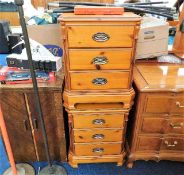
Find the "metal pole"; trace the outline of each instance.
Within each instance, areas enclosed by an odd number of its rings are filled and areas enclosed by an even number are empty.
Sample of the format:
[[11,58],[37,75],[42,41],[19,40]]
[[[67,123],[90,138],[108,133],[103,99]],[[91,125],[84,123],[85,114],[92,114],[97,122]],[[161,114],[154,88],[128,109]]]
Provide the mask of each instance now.
[[39,95],[38,89],[37,82],[35,74],[34,68],[31,51],[30,46],[29,37],[28,39],[28,34],[24,17],[24,13],[23,8],[24,1],[22,0],[14,0],[15,3],[18,7],[20,21],[23,33],[25,44],[26,49],[27,53],[28,61],[32,78],[34,92],[35,98],[36,107],[38,112],[39,117],[41,124],[42,133],[44,141],[45,151],[47,159],[50,168],[52,166],[49,149],[48,142],[48,140],[45,127],[42,110],[41,107]]

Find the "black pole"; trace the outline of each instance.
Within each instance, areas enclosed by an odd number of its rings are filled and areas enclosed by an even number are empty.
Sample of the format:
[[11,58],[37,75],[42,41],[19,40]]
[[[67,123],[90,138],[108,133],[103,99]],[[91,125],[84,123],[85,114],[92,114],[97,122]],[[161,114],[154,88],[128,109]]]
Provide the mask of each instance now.
[[15,3],[18,7],[20,21],[23,33],[25,44],[26,49],[27,53],[28,61],[32,78],[34,93],[35,97],[35,101],[39,117],[41,124],[42,133],[44,141],[45,151],[48,163],[51,168],[52,166],[49,149],[48,142],[48,140],[45,127],[42,110],[41,107],[39,94],[38,89],[37,82],[35,74],[34,67],[33,63],[32,56],[31,52],[29,39],[26,25],[24,17],[24,13],[23,8],[24,1],[22,0],[14,0]]

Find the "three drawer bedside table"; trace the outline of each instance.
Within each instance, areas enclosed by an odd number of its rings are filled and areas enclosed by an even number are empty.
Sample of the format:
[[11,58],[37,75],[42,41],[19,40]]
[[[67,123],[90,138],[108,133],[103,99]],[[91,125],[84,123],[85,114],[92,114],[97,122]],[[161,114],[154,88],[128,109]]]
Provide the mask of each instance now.
[[128,119],[128,115],[132,105],[135,93],[132,87],[132,73],[133,61],[137,36],[139,29],[141,18],[133,13],[126,13],[123,15],[76,15],[70,13],[61,15],[59,19],[61,23],[62,37],[64,48],[65,90],[63,95],[65,108],[68,113],[68,117],[70,136],[69,162],[72,167],[77,167],[79,163],[117,162],[117,165],[122,165],[126,154],[124,147],[125,141],[126,123]]
[[154,160],[156,161],[163,160],[184,161],[184,65],[167,64],[155,63],[137,63],[134,69],[134,76],[135,88],[137,93],[135,109],[136,109],[134,116],[130,117],[132,121],[130,123],[131,125],[128,130],[129,132],[129,150],[128,167],[132,168],[134,160]]

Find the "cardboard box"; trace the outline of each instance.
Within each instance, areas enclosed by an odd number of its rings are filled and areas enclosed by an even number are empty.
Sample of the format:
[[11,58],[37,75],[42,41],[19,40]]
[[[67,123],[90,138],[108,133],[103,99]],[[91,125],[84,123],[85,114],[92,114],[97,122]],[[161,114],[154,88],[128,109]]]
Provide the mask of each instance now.
[[30,38],[42,44],[47,48],[56,56],[62,56],[63,52],[62,47],[61,33],[60,24],[49,24],[45,25],[33,25],[27,26],[28,30],[28,34]]
[[168,42],[169,28],[169,24],[166,22],[165,21],[154,18],[143,18],[140,30],[139,32],[137,44],[135,57],[136,59],[147,58],[151,58],[159,56],[168,54]]

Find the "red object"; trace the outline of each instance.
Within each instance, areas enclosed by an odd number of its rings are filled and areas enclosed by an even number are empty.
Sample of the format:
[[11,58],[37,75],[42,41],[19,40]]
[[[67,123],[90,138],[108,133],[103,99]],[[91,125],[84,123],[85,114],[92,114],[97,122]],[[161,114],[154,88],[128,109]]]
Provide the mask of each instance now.
[[122,15],[124,12],[124,8],[122,7],[106,7],[90,6],[75,6],[74,10],[74,14],[77,15]]
[[11,147],[10,142],[7,131],[3,115],[1,107],[1,104],[0,107],[0,127],[2,134],[6,149],[10,164],[12,169],[13,175],[17,175],[17,171],[15,162],[13,154]]
[[[0,83],[3,84],[27,84],[32,83],[32,80],[30,76],[30,79],[22,80],[11,80],[11,78],[9,78],[9,76],[12,72],[15,73],[25,73],[26,71],[18,69],[19,68],[4,67],[0,69]],[[39,83],[45,83],[45,82],[49,83],[54,81],[55,79],[55,73],[53,72],[49,72],[49,79],[46,79],[42,77],[37,77],[38,84]]]

